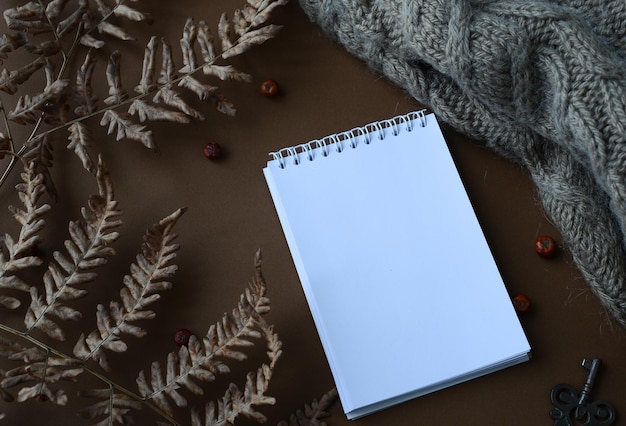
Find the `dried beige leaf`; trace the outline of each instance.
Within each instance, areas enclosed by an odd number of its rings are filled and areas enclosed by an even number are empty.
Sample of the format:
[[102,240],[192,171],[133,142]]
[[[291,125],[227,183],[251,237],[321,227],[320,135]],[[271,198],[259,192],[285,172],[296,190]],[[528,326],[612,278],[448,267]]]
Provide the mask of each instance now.
[[256,13],[252,19],[250,19],[250,24],[253,28],[261,25],[268,21],[271,15],[277,7],[283,6],[288,3],[288,0],[263,0],[256,5],[257,10]]
[[92,36],[89,34],[84,34],[80,39],[80,43],[84,46],[93,48],[98,49],[102,48],[105,44],[105,42],[97,39]]
[[91,144],[91,133],[88,127],[81,122],[76,122],[68,127],[70,143],[67,145],[67,149],[75,153],[80,160],[84,168],[91,173],[96,173],[96,168],[93,161],[88,153],[88,149]]
[[197,68],[197,58],[194,49],[197,38],[197,28],[194,23],[193,18],[187,18],[183,31],[183,36],[180,41],[181,50],[183,55],[183,67],[178,72],[185,73],[193,73]]
[[109,59],[106,71],[106,75],[109,88],[109,97],[103,101],[108,105],[118,105],[128,99],[127,91],[122,87],[120,66],[121,62],[121,53],[118,51],[114,51],[111,55]]
[[54,20],[61,15],[65,7],[69,2],[71,0],[51,0],[46,7],[46,15],[50,20]]
[[204,115],[186,103],[179,94],[167,86],[165,86],[158,90],[153,99],[154,102],[157,103],[162,102],[171,107],[175,108],[188,116],[201,120],[205,119]]
[[133,100],[128,112],[132,115],[137,114],[141,123],[147,120],[152,121],[166,121],[183,124],[191,122],[190,121],[189,117],[182,112],[169,110],[152,105],[141,99]]
[[113,189],[109,173],[103,162],[99,161],[96,175],[99,193],[90,197],[87,208],[82,209],[82,220],[70,221],[69,228],[70,239],[65,241],[66,255],[58,250],[53,253],[54,260],[50,262],[44,275],[45,297],[40,296],[36,288],[31,288],[31,304],[27,312],[25,323],[29,332],[37,327],[56,340],[64,340],[64,335],[60,326],[49,317],[54,316],[62,320],[75,319],[80,318],[80,312],[66,306],[64,302],[82,297],[86,294],[86,290],[77,287],[93,281],[98,275],[92,270],[105,264],[116,253],[110,245],[120,235],[114,230],[122,223],[118,218],[121,214],[114,199]]
[[221,44],[222,52],[224,52],[231,48],[233,43],[230,38],[231,36],[231,26],[230,22],[226,13],[223,13],[220,18],[218,25],[218,36],[220,40]]
[[115,16],[127,18],[127,19],[138,22],[145,22],[152,23],[152,18],[146,13],[139,12],[139,11],[121,3],[119,3],[113,8],[113,13]]
[[73,111],[80,116],[84,116],[93,113],[97,108],[97,97],[94,93],[93,86],[93,79],[97,61],[96,56],[90,48],[87,53],[84,61],[79,70],[77,71],[76,82],[73,89],[73,99],[79,104]]
[[126,345],[121,339],[123,335],[131,335],[138,338],[143,337],[146,333],[143,329],[130,323],[137,320],[154,318],[155,313],[146,309],[160,298],[159,293],[170,288],[172,284],[169,280],[176,271],[176,266],[171,263],[175,257],[179,246],[173,242],[176,236],[173,232],[173,228],[186,209],[178,209],[147,231],[143,242],[142,251],[137,257],[137,262],[131,265],[131,274],[124,277],[124,286],[120,292],[122,304],[112,301],[108,310],[102,305],[98,306],[97,315],[97,330],[92,331],[88,336],[81,335],[74,348],[74,355],[83,360],[94,358],[105,370],[109,370],[105,349],[117,352],[122,352],[126,350]]
[[[157,82],[161,84],[166,84],[172,82],[176,77],[176,71],[172,54],[172,50],[171,46],[168,41],[162,38],[162,63],[161,67],[160,76]],[[166,88],[169,86],[165,86],[162,88]]]
[[152,362],[149,379],[142,370],[137,379],[138,390],[144,399],[153,401],[166,413],[172,413],[172,402],[179,407],[186,406],[187,399],[180,393],[179,389],[185,389],[197,394],[202,394],[202,389],[192,379],[203,381],[213,381],[216,375],[229,372],[229,368],[221,359],[228,359],[242,361],[248,357],[242,350],[254,345],[253,340],[265,337],[268,349],[267,353],[270,358],[270,364],[264,366],[255,373],[249,373],[244,401],[238,396],[228,401],[227,405],[237,401],[237,413],[252,417],[260,416],[251,406],[272,403],[274,398],[268,398],[263,395],[275,364],[281,353],[281,343],[273,329],[262,319],[262,315],[269,311],[269,299],[265,296],[266,288],[261,271],[261,252],[257,252],[255,259],[255,277],[253,281],[242,295],[236,308],[223,316],[221,320],[212,325],[201,341],[195,336],[191,336],[187,347],[182,346],[177,353],[168,354],[165,374],[160,362]]
[[44,57],[52,56],[56,54],[60,51],[61,47],[60,43],[56,40],[47,40],[37,45],[25,44],[25,50],[32,54],[37,55]]
[[[64,19],[59,22],[56,27],[57,37],[62,38],[69,34],[75,30],[83,23],[83,19],[88,15],[89,10],[89,6],[87,0],[80,0],[79,3],[78,8],[72,13]],[[66,2],[65,0],[61,0],[62,4]],[[50,7],[54,2],[49,4]]]
[[123,393],[116,393],[114,389],[110,388],[105,389],[85,390],[78,392],[79,397],[102,400],[80,410],[80,415],[85,418],[91,419],[95,419],[105,416],[97,425],[126,424],[132,424],[131,415],[132,412],[141,410],[144,406],[140,402]]
[[27,31],[34,34],[51,31],[49,24],[45,16],[45,10],[42,4],[32,0],[31,2],[14,8],[6,9],[3,14],[8,27],[10,29],[18,31]]
[[17,104],[13,110],[8,113],[8,118],[13,121],[20,124],[33,123],[37,121],[44,113],[52,116],[59,115],[61,111],[59,101],[64,94],[65,90],[70,83],[68,80],[55,80],[42,92],[32,97],[25,95],[19,98]]
[[337,389],[333,388],[322,396],[319,400],[313,400],[311,404],[305,404],[303,410],[298,410],[289,417],[289,421],[282,421],[277,424],[277,426],[326,426],[326,423],[320,420],[330,416],[328,411],[338,399]]
[[[3,246],[7,249],[8,258],[0,251],[0,289],[9,289],[30,292],[31,286],[14,274],[40,265],[42,261],[38,256],[31,254],[36,248],[40,240],[40,233],[45,225],[44,217],[50,209],[49,205],[40,203],[41,196],[45,193],[42,175],[35,172],[34,164],[32,162],[21,175],[23,182],[15,186],[24,209],[11,207],[14,218],[21,226],[17,242],[8,234],[4,234],[1,239]],[[17,307],[10,297],[4,300],[6,308],[12,306]]]
[[216,49],[214,43],[214,39],[208,26],[206,22],[201,20],[198,24],[198,33],[197,38],[198,44],[200,48],[204,63],[211,63],[215,60],[216,56]]
[[153,36],[150,40],[145,49],[142,67],[142,76],[139,85],[134,88],[135,92],[142,94],[147,94],[152,92],[156,89],[156,85],[154,81],[155,70],[156,52],[158,42],[157,38]]
[[27,81],[35,72],[43,67],[46,62],[45,58],[40,57],[17,70],[9,71],[7,69],[3,69],[0,73],[0,90],[11,95],[15,94],[18,90],[18,86]]
[[7,54],[27,44],[28,40],[27,35],[23,32],[18,32],[14,34],[4,34],[0,36],[0,64],[2,64],[2,61],[8,58]]
[[108,128],[107,132],[109,135],[115,132],[117,141],[126,138],[140,142],[149,149],[155,149],[156,147],[153,140],[152,131],[141,125],[136,124],[130,121],[127,114],[121,114],[111,110],[106,110],[103,115],[99,124]]
[[207,64],[203,67],[203,71],[205,75],[211,75],[216,77],[224,81],[252,82],[252,76],[246,73],[238,71],[234,66],[230,65],[223,65]]
[[57,194],[55,186],[50,173],[50,169],[53,160],[52,149],[53,137],[49,132],[42,137],[38,136],[33,138],[26,146],[23,157],[28,164],[32,163],[34,165],[36,173],[43,175],[43,183],[47,192],[52,198],[56,200]]
[[281,27],[277,25],[267,25],[267,26],[244,33],[231,48],[223,52],[222,57],[225,59],[241,54],[253,47],[253,46],[261,44],[274,37]]
[[98,31],[102,34],[112,36],[121,40],[126,41],[135,40],[135,38],[127,31],[123,28],[115,25],[107,21],[101,21],[97,26]]

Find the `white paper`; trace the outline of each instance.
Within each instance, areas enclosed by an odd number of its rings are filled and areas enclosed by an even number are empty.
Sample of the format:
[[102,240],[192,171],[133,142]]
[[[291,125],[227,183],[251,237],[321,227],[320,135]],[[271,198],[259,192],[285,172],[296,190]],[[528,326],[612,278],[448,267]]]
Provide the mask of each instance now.
[[294,165],[291,158],[270,161],[264,171],[297,271],[337,385],[344,410],[350,419],[390,405],[527,359],[530,348],[435,118],[433,114],[426,116],[427,125],[421,128],[419,118],[410,123],[412,131],[406,131],[406,123],[399,123],[400,134],[393,136],[391,127],[385,129],[385,139],[373,138],[367,145],[363,137],[357,137],[355,149],[345,142],[341,153],[334,146],[315,149],[312,162],[301,153],[299,164]]

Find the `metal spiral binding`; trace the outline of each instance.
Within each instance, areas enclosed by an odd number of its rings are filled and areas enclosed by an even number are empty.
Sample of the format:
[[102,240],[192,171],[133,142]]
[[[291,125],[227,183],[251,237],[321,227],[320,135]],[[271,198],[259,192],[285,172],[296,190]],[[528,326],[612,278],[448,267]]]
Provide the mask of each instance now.
[[424,109],[388,119],[371,123],[361,127],[327,136],[321,139],[316,139],[306,143],[285,148],[269,154],[273,160],[277,161],[280,168],[285,168],[288,164],[299,165],[303,159],[311,161],[315,159],[314,152],[319,151],[323,157],[328,156],[333,150],[339,154],[347,148],[357,148],[359,141],[366,144],[370,144],[375,140],[383,140],[390,134],[397,137],[402,131],[412,132],[415,121],[421,127],[425,127],[427,123]]

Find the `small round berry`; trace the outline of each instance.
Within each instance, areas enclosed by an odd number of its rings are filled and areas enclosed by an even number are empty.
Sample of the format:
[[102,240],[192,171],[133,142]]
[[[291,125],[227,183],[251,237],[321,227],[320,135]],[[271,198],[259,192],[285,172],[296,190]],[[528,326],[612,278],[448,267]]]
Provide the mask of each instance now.
[[211,142],[206,144],[203,150],[204,156],[210,160],[214,160],[218,159],[221,155],[222,150],[219,144],[214,142]]
[[279,91],[279,87],[276,81],[272,80],[273,79],[269,79],[264,81],[261,85],[260,89],[262,94],[267,97],[273,97],[277,95]]
[[551,257],[555,254],[557,249],[557,245],[553,238],[549,236],[545,235],[540,235],[535,241],[535,245],[534,245],[536,253],[540,256],[545,257]]
[[526,295],[522,294],[518,294],[512,299],[515,310],[520,313],[524,313],[529,311],[531,307],[531,303],[529,299]]
[[179,346],[187,345],[192,334],[190,330],[183,328],[176,330],[174,334],[174,342]]

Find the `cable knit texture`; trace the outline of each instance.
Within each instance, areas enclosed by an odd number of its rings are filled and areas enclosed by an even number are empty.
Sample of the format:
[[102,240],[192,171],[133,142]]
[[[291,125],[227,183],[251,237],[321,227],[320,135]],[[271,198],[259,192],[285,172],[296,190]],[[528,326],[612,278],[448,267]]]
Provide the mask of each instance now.
[[625,255],[626,211],[626,1],[618,0],[300,0],[300,4],[312,20],[341,45],[433,110],[441,119],[469,136],[480,140],[500,154],[525,166],[535,183],[546,213],[559,229],[581,272],[604,306],[622,326],[626,326]]

